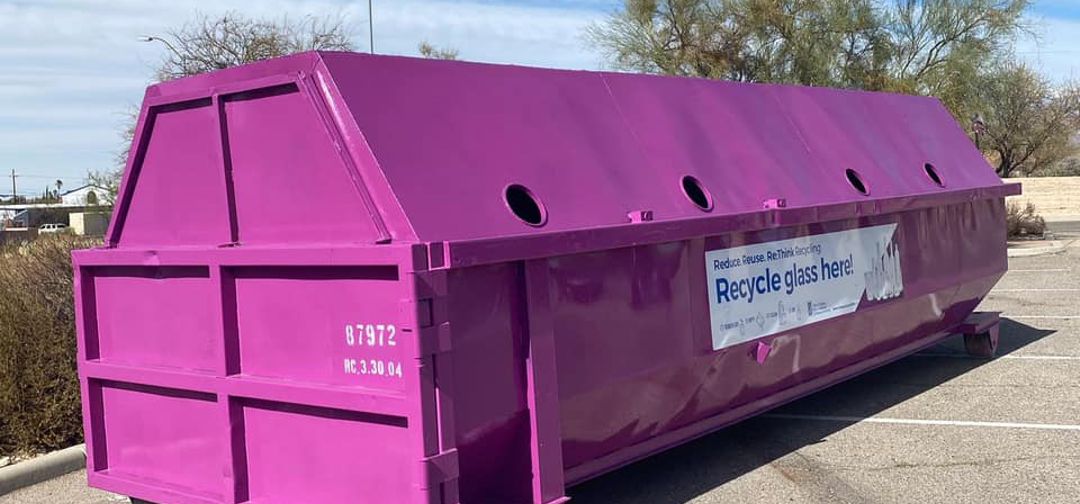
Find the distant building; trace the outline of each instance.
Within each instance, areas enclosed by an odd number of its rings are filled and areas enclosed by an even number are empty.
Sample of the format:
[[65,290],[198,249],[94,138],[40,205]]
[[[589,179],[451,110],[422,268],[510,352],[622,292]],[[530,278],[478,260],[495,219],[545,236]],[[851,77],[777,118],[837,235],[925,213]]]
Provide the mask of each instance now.
[[73,212],[68,215],[70,226],[70,230],[73,234],[81,236],[103,236],[107,230],[109,222],[109,214],[102,212]]
[[[49,203],[20,203],[14,204],[0,202],[0,243],[26,231],[33,231],[24,237],[31,237],[36,234],[37,228],[46,224],[76,224],[77,228],[71,231],[81,234],[99,235],[108,222],[108,214],[106,210],[108,193],[106,189],[92,185],[85,185],[59,195],[60,201]],[[71,223],[70,214],[79,213],[74,223]]]
[[23,208],[19,207],[13,208],[0,207],[0,230],[4,227],[11,227],[13,223],[12,222],[17,214],[23,211]]
[[107,190],[100,187],[88,184],[61,194],[60,197],[62,206],[94,206],[106,204]]
[[7,222],[9,228],[22,228],[37,227],[43,224],[54,223],[67,223],[69,213],[83,210],[85,206],[66,206],[59,204],[21,204],[19,205],[8,205],[0,206],[0,220]]

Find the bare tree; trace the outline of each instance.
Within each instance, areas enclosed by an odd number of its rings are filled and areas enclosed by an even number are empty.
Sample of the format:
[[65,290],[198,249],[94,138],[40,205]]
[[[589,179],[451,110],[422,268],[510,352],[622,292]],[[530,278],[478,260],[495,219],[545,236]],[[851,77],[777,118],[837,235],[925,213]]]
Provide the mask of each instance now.
[[167,80],[230,67],[252,62],[310,50],[353,50],[353,32],[342,17],[306,17],[295,19],[284,17],[279,20],[253,19],[232,11],[216,18],[200,14],[178,29],[170,30],[162,37],[149,37],[165,44],[168,51],[155,73],[158,80]]
[[[97,204],[102,204],[108,206],[112,206],[115,202],[123,170],[123,160],[119,168],[108,170],[91,170],[87,175],[86,179],[89,184],[105,190],[105,194],[96,196]],[[130,137],[127,145],[130,146]],[[126,154],[127,148],[124,149]]]
[[[215,17],[199,14],[177,29],[168,30],[165,35],[145,37],[148,41],[161,43],[166,50],[161,62],[154,71],[154,77],[160,81],[169,80],[309,50],[354,50],[354,33],[342,16],[269,19],[253,19],[234,11]],[[121,133],[122,149],[117,156],[118,169],[90,172],[87,177],[92,183],[108,190],[103,199],[110,205],[114,202],[123,167],[127,160],[135,131],[139,109],[133,108],[126,112]]]

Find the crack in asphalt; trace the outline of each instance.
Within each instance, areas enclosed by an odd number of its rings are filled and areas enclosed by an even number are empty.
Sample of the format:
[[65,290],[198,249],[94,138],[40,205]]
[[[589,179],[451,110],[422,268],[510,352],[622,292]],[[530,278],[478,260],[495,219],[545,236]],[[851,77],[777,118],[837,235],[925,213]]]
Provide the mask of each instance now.
[[833,470],[850,471],[860,471],[875,472],[924,468],[941,469],[960,467],[988,467],[999,465],[1023,462],[1064,461],[1080,461],[1080,457],[1068,456],[1023,456],[1025,457],[998,458],[950,462],[928,463],[899,462],[885,466],[874,466],[833,464],[825,462],[818,463]]

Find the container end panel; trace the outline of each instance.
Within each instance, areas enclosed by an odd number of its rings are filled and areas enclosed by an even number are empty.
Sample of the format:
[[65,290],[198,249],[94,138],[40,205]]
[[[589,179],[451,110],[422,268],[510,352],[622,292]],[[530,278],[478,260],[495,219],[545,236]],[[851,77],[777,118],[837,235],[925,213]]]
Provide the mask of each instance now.
[[217,419],[218,406],[214,395],[159,387],[109,382],[96,382],[91,386],[100,387],[104,423],[99,427],[104,431],[106,467],[97,469],[120,479],[174,490],[186,494],[221,499],[224,463],[228,449],[225,437],[221,436]]
[[230,242],[230,225],[224,176],[221,167],[216,114],[207,99],[155,109],[145,121],[146,125],[142,136],[133,148],[134,158],[132,168],[126,175],[134,184],[127,201],[119,202],[116,220],[119,246],[127,247],[147,246],[185,246],[203,244],[217,245]]
[[269,503],[325,502],[402,502],[416,492],[412,487],[413,470],[418,463],[411,449],[410,433],[404,418],[263,401],[241,401],[246,459],[246,489],[250,502]]
[[238,359],[232,372],[244,375],[339,386],[356,386],[389,391],[403,391],[405,386],[407,333],[399,319],[399,300],[390,292],[397,288],[398,271],[394,266],[382,267],[248,267],[227,270],[226,290],[235,293],[235,326],[226,330],[234,333],[238,343]]
[[[343,156],[309,98],[303,95],[294,84],[235,95],[224,100],[224,111],[227,131],[226,156],[234,185],[238,240],[246,244],[322,242],[374,242],[379,235],[373,220],[377,211],[366,206],[360,194],[359,182],[346,166]],[[313,213],[291,203],[299,198],[319,202]]]
[[96,319],[96,346],[98,355],[92,356],[108,362],[146,366],[176,368],[210,373],[217,368],[221,357],[216,337],[220,332],[214,317],[213,288],[207,267],[109,267],[92,269]]
[[[396,257],[341,254],[325,265],[321,255],[303,251],[283,253],[230,248],[223,251],[107,252],[107,259],[77,257],[81,350],[78,367],[83,388],[89,481],[95,487],[153,502],[229,503],[358,502],[430,503],[438,501],[456,478],[452,471],[438,478],[434,461],[456,468],[456,451],[438,446],[431,375],[432,357],[420,351],[419,330],[423,325],[410,272]],[[404,249],[403,260],[412,260],[411,249]]]

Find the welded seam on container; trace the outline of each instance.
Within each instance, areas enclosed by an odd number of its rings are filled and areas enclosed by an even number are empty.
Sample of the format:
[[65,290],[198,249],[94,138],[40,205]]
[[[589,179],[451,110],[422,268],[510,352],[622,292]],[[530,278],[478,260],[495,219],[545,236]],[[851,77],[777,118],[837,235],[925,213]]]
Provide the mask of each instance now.
[[[795,122],[792,116],[787,112],[786,105],[780,98],[775,89],[767,89],[766,93],[779,107],[780,112],[795,134],[806,151],[807,155],[812,159],[814,159],[814,155],[800,128]],[[820,167],[822,166],[818,163],[815,163]]]
[[218,129],[218,152],[222,169],[230,231],[230,243],[236,245],[239,241],[239,222],[236,202],[232,155],[228,132],[228,120],[224,102],[219,94],[213,93],[211,103],[213,108]]
[[378,235],[376,242],[382,244],[392,242],[392,237],[380,211],[375,203],[368,187],[358,169],[353,156],[353,152],[349,149],[342,131],[342,126],[337,119],[330,111],[328,100],[334,99],[324,94],[327,90],[321,85],[318,90],[313,90],[310,79],[317,79],[320,73],[313,69],[309,77],[298,79],[298,84],[305,90],[305,94],[309,96],[316,111],[323,123],[326,130],[335,146],[348,174],[358,192]]
[[[342,95],[328,63],[320,51],[318,61],[311,71],[325,97],[327,105],[337,124],[345,145],[351,145],[350,140],[355,139],[359,146],[355,149],[349,149],[350,154],[354,156],[354,161],[357,174],[365,181],[371,181],[385,189],[379,196],[391,204],[394,215],[390,217],[391,224],[402,229],[414,240],[418,235],[411,220],[405,213],[403,205],[391,185],[388,177],[365,134],[349,111],[349,106]],[[366,173],[361,168],[370,162],[371,169]],[[359,159],[365,152],[368,158],[363,162]],[[342,113],[339,101],[345,106],[346,113]],[[379,204],[372,195],[372,203],[378,208]],[[371,192],[372,186],[365,185]],[[316,68],[323,68],[318,72]]]
[[119,243],[130,207],[130,202],[146,152],[149,145],[149,135],[153,132],[156,116],[153,107],[144,104],[140,113],[129,149],[129,154],[116,197],[114,217],[111,222],[106,245],[110,248],[115,248]]
[[637,150],[643,162],[647,164],[649,160],[647,153],[642,146],[643,144],[640,135],[627,118],[621,105],[611,89],[606,73],[599,73],[600,80],[616,111],[621,122],[630,134],[634,141],[634,149]]

